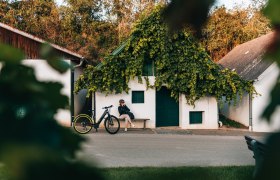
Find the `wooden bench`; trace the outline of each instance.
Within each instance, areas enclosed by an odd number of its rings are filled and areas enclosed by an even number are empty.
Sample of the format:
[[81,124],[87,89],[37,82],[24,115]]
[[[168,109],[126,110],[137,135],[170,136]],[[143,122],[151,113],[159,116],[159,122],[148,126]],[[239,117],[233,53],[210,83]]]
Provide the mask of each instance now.
[[[143,129],[146,129],[146,121],[151,120],[147,118],[136,118],[132,120],[132,122],[135,121],[143,121]],[[123,118],[118,120],[124,120],[122,121],[126,120]]]
[[256,140],[249,136],[245,136],[245,139],[249,150],[253,151],[253,157],[255,160],[255,168],[254,172],[253,177],[257,177],[256,176],[263,161],[265,155],[267,151],[267,147],[264,143],[260,143],[262,142]]

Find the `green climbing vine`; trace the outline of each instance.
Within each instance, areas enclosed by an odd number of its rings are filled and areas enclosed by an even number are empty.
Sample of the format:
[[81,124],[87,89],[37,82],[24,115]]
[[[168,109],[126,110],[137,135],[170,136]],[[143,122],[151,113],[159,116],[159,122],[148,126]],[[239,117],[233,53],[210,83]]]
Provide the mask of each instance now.
[[[158,7],[150,16],[139,21],[135,27],[130,38],[126,43],[125,47],[119,54],[111,55],[104,60],[101,65],[96,67],[88,66],[76,82],[75,91],[76,93],[82,89],[88,89],[89,93],[99,91],[107,94],[116,93],[120,93],[124,91],[128,93],[129,89],[128,84],[129,80],[137,76],[141,84],[142,81],[142,71],[145,60],[154,61],[156,74],[156,80],[153,87],[159,88],[164,85],[171,90],[171,95],[178,100],[179,94],[184,94],[188,103],[194,105],[195,101],[206,96],[215,96],[218,100],[225,96],[227,102],[237,99],[238,94],[241,98],[244,91],[252,94],[256,93],[252,83],[241,79],[236,72],[225,69],[221,69],[218,65],[211,61],[210,57],[192,35],[189,30],[185,30],[169,35],[167,27],[163,22],[161,17],[162,11],[162,7]],[[145,81],[149,81],[147,77]]]

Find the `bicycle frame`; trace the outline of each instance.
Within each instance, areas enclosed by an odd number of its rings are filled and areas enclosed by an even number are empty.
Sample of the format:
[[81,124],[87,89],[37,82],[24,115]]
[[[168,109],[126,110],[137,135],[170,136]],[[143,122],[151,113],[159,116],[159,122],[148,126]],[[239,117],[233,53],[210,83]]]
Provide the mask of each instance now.
[[109,118],[111,117],[111,116],[109,112],[109,109],[105,109],[105,110],[97,122],[96,121],[96,120],[93,114],[95,113],[92,113],[92,118],[94,122],[94,124],[92,125],[95,129],[99,128],[99,126],[103,119],[105,119],[106,114],[108,119]]
[[91,110],[91,116],[87,114],[79,114],[79,115],[75,117],[74,122],[74,126],[73,126],[75,130],[76,131],[81,134],[85,134],[89,132],[94,127],[97,133],[100,124],[104,119],[104,126],[107,132],[111,134],[115,134],[119,131],[120,127],[120,124],[118,118],[110,114],[110,109],[114,106],[112,105],[110,106],[104,107],[101,109],[105,109],[103,113],[99,119],[98,118],[98,122],[95,118],[95,115],[94,110]]

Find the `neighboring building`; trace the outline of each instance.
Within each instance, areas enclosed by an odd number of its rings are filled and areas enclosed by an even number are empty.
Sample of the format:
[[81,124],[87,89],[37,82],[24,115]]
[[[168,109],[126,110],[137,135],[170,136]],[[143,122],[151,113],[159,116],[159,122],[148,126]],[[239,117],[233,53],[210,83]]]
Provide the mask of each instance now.
[[[115,94],[106,95],[99,92],[94,93],[93,98],[93,103],[97,119],[102,115],[103,111],[102,107],[110,105],[114,106],[111,111],[112,115],[119,116],[118,109],[120,99],[124,99],[127,105],[135,115],[135,118],[148,118],[151,120],[147,122],[147,127],[151,128],[169,126],[176,126],[185,129],[218,129],[218,109],[217,102],[215,97],[206,97],[196,101],[195,107],[187,104],[185,97],[182,93],[179,98],[179,102],[172,98],[170,92],[167,88],[163,87],[158,91],[155,89],[147,89],[144,77],[149,77],[150,85],[153,85],[155,81],[154,70],[154,63],[145,63],[143,70],[143,84],[138,83],[138,79],[137,78],[130,80],[129,85],[130,89],[129,93]],[[112,55],[116,55],[121,52],[125,45],[123,44],[113,52]],[[143,127],[142,121],[136,124],[136,128]]]
[[[66,110],[60,110],[56,116],[56,119],[60,122],[67,125],[71,125],[71,116],[78,114],[83,108],[85,105],[87,109],[88,108],[85,102],[86,90],[81,92],[77,95],[72,94],[73,90],[74,82],[82,72],[82,66],[75,68],[71,71],[70,70],[64,74],[60,74],[54,70],[48,65],[46,61],[41,59],[39,52],[42,44],[47,43],[47,42],[41,39],[29,34],[4,24],[0,22],[0,43],[6,44],[11,46],[22,50],[26,56],[26,60],[23,61],[24,64],[34,67],[37,78],[41,80],[54,81],[61,82],[64,86],[62,93],[66,95],[70,98],[71,105],[70,106],[72,111]],[[82,56],[76,53],[70,51],[57,45],[49,43],[54,49],[57,54],[63,58],[67,62],[77,66],[83,58]],[[88,105],[91,106],[91,101]],[[75,105],[75,110],[73,109]]]
[[276,109],[276,111],[273,115],[269,125],[261,116],[265,108],[270,101],[270,92],[275,84],[279,74],[279,70],[276,64],[266,59],[264,55],[272,41],[276,33],[272,32],[268,34],[247,42],[236,47],[224,57],[218,63],[225,68],[228,68],[236,71],[243,79],[250,80],[254,80],[254,86],[257,92],[262,95],[254,98],[250,97],[248,94],[244,94],[243,98],[236,106],[232,105],[226,105],[220,109],[220,112],[229,118],[248,126],[251,130],[259,132],[269,132],[274,131],[280,128],[280,108]]

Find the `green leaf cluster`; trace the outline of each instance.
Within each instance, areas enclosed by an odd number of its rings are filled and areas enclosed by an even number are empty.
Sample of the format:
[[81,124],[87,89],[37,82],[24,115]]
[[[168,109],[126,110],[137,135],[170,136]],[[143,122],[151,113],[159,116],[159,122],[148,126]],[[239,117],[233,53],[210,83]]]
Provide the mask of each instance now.
[[89,93],[97,91],[103,92],[107,94],[114,93],[129,92],[128,81],[136,77],[141,80],[144,61],[147,60],[154,61],[156,74],[156,81],[153,87],[159,89],[164,86],[171,90],[171,95],[178,100],[179,94],[184,94],[188,103],[194,105],[195,101],[206,96],[215,96],[218,100],[225,96],[227,102],[231,102],[232,100],[236,100],[238,95],[242,97],[244,91],[254,95],[255,91],[252,83],[241,79],[236,72],[225,69],[221,69],[218,65],[211,61],[210,57],[192,35],[190,28],[170,34],[166,25],[162,19],[162,7],[158,7],[150,16],[138,22],[133,31],[131,37],[126,43],[125,48],[118,54],[109,56],[98,67],[88,66],[78,80],[76,81],[75,92],[85,88],[89,90]]

